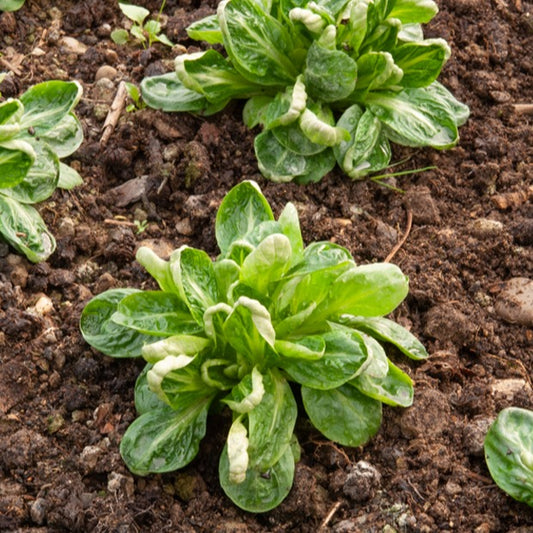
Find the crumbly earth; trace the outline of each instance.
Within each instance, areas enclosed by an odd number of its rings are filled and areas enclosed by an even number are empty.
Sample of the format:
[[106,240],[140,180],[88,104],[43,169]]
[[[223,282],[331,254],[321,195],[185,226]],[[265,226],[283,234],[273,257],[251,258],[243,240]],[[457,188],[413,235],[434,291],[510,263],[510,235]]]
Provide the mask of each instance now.
[[[270,184],[258,172],[253,152],[253,136],[241,122],[242,105],[234,102],[218,115],[204,118],[145,109],[123,114],[106,144],[101,142],[104,121],[121,80],[134,82],[171,69],[173,57],[184,47],[192,52],[200,45],[186,37],[185,26],[216,9],[216,0],[168,0],[164,10],[167,36],[181,46],[172,50],[159,44],[145,51],[134,43],[119,47],[110,40],[110,31],[126,23],[114,1],[28,0],[20,12],[0,14],[0,71],[12,72],[0,86],[3,97],[18,96],[33,83],[49,79],[79,79],[85,91],[76,111],[84,126],[85,142],[69,162],[84,176],[84,184],[71,191],[58,191],[38,208],[58,241],[57,252],[45,263],[34,266],[0,243],[0,530],[32,532],[246,532],[250,531],[413,532],[454,531],[484,533],[533,531],[533,509],[511,499],[494,485],[483,459],[482,444],[487,427],[502,408],[513,405],[532,409],[533,327],[531,309],[509,297],[507,283],[512,278],[533,278],[533,188],[532,145],[533,5],[523,0],[440,0],[441,11],[426,29],[426,35],[446,38],[454,52],[439,79],[472,109],[457,148],[443,152],[395,147],[395,161],[410,157],[399,169],[434,168],[420,173],[390,179],[384,184],[351,181],[336,170],[316,185]],[[112,287],[153,288],[150,278],[133,259],[141,242],[160,247],[162,255],[185,243],[217,256],[213,219],[223,195],[242,179],[256,179],[278,215],[287,200],[298,205],[305,241],[332,240],[346,246],[360,263],[384,260],[400,245],[392,259],[410,278],[410,295],[392,317],[419,337],[432,355],[426,362],[396,361],[415,381],[415,403],[410,409],[384,408],[384,422],[377,436],[363,448],[346,449],[327,441],[312,428],[302,412],[296,430],[303,451],[291,493],[277,509],[257,516],[239,510],[224,495],[218,483],[217,464],[229,420],[222,415],[212,418],[197,458],[180,472],[142,478],[130,474],[121,460],[117,446],[127,426],[134,420],[133,385],[143,363],[133,360],[113,360],[91,349],[80,336],[77,320],[90,297]],[[134,178],[144,178],[128,186],[129,198],[117,187]],[[141,2],[157,14],[160,0]]]

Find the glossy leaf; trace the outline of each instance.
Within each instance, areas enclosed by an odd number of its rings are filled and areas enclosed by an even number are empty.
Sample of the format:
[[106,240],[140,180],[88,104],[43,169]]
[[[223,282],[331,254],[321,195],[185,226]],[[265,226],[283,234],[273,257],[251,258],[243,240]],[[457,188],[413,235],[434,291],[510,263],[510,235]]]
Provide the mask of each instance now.
[[111,289],[93,298],[85,307],[81,315],[80,326],[81,332],[85,340],[93,347],[105,354],[114,357],[137,357],[141,355],[143,344],[157,341],[157,337],[142,334],[138,331],[118,324],[111,319],[122,299],[126,297],[141,292],[135,289]]
[[389,16],[399,19],[405,24],[414,23],[427,23],[437,14],[438,10],[437,4],[432,0],[396,0],[390,13]]
[[135,407],[138,414],[143,414],[157,409],[166,408],[167,405],[149,388],[147,378],[148,371],[152,368],[152,364],[147,364],[136,380],[134,392],[134,397]]
[[26,0],[0,0],[0,11],[15,11],[21,8]]
[[146,475],[150,473],[160,473],[172,471],[182,467],[189,463],[197,454],[200,441],[205,434],[208,409],[213,397],[197,392],[183,395],[178,409],[164,408],[148,411],[135,420],[128,428],[121,441],[120,448],[121,455],[130,470],[139,475]]
[[32,147],[27,142],[20,140],[11,140],[0,143],[0,188],[12,187],[23,181],[35,160],[36,155]]
[[79,119],[72,113],[67,113],[57,125],[39,136],[40,140],[46,142],[53,150],[59,158],[64,158],[74,153],[80,146],[83,141],[83,130]]
[[345,446],[355,447],[364,444],[378,432],[381,422],[382,410],[381,403],[364,395],[350,385],[344,385],[338,388],[327,390],[318,390],[302,386],[302,398],[306,412],[314,426],[326,437]]
[[68,82],[54,80],[40,83],[31,87],[19,98],[24,106],[24,113],[21,119],[21,126],[23,129],[32,128],[36,136],[40,136],[59,126],[64,119],[70,112],[78,102],[82,94],[82,89],[80,84],[74,81]]
[[77,171],[68,165],[61,162],[59,164],[59,177],[57,185],[60,188],[67,190],[69,190],[83,183],[83,179]]
[[0,192],[0,232],[3,238],[16,249],[23,254],[31,261],[35,263],[46,260],[52,254],[55,249],[56,244],[53,236],[48,230],[37,210],[30,206],[18,202],[6,196]]
[[501,411],[489,429],[484,441],[484,447],[485,457],[491,476],[499,487],[512,497],[533,507],[533,411],[516,407],[509,407]]
[[271,208],[255,182],[245,181],[232,189],[225,197],[217,213],[216,220],[216,237],[218,245],[223,254],[227,252],[231,244],[236,241],[243,238],[247,235],[260,223],[264,221],[274,220]]
[[116,312],[112,315],[111,320],[117,324],[144,334],[166,337],[181,334],[192,334],[200,332],[201,328],[191,315],[186,305],[173,293],[158,291],[142,291],[126,296],[118,303]]
[[187,35],[192,39],[200,41],[204,41],[210,44],[222,44],[223,40],[217,15],[213,14],[192,23],[186,29]]

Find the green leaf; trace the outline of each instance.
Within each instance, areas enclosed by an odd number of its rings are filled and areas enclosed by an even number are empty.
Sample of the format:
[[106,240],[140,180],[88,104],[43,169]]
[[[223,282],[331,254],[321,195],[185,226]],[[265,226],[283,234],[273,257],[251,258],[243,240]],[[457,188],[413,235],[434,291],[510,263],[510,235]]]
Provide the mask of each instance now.
[[217,213],[216,220],[216,239],[222,254],[226,254],[232,243],[245,237],[255,229],[261,222],[274,220],[271,208],[261,191],[255,182],[245,181],[232,189],[224,198]]
[[259,404],[248,413],[249,455],[249,468],[265,473],[281,459],[290,444],[297,416],[297,405],[290,387],[287,382],[278,371],[271,369],[263,376],[264,394]]
[[241,295],[235,304],[231,313],[226,320],[223,328],[226,339],[235,349],[239,355],[254,366],[263,362],[267,345],[273,346],[275,341],[275,332],[271,322],[271,318],[267,309],[257,301]]
[[396,0],[389,16],[399,19],[403,24],[418,23],[427,23],[437,14],[438,10],[437,4],[432,0]]
[[61,125],[65,118],[72,110],[81,98],[83,90],[80,84],[74,81],[68,82],[54,80],[40,83],[32,86],[19,98],[24,106],[24,113],[21,119],[21,126],[23,129],[32,128],[36,136],[38,137]]
[[258,95],[260,96],[253,96],[249,99],[247,101],[243,109],[243,122],[250,130],[256,126],[265,122],[266,111],[272,101],[272,97],[270,96]]
[[244,377],[232,390],[230,394],[220,401],[227,405],[234,413],[245,414],[253,410],[257,405],[261,403],[265,393],[265,389],[263,383],[263,376],[255,366],[251,372]]
[[353,105],[346,110],[338,121],[337,126],[349,132],[351,140],[342,142],[333,148],[334,153],[338,163],[347,175],[354,179],[360,179],[369,173],[386,168],[389,164],[391,156],[391,151],[389,143],[386,137],[382,132],[381,122],[368,110],[363,113],[359,106]]
[[150,108],[159,109],[169,112],[186,112],[201,113],[205,115],[213,114],[223,108],[227,102],[215,105],[211,105],[203,95],[189,89],[184,86],[174,71],[163,75],[146,78],[143,79],[140,86],[143,99]]
[[57,185],[60,188],[67,190],[69,190],[79,185],[83,184],[83,180],[79,173],[74,169],[68,165],[60,162],[59,167],[59,177]]
[[150,14],[149,10],[143,7],[123,2],[119,2],[119,7],[126,17],[133,21],[142,26],[145,19]]
[[238,263],[230,259],[222,259],[217,261],[213,264],[219,293],[221,296],[222,300],[227,301],[230,297],[230,287],[239,280],[240,272],[240,267]]
[[81,332],[86,342],[104,354],[114,357],[137,357],[141,356],[143,345],[156,341],[157,337],[145,335],[136,330],[125,327],[114,322],[110,319],[116,311],[121,300],[130,295],[143,292],[134,289],[111,289],[93,298],[85,307],[81,315],[80,326]]
[[183,394],[178,405],[174,410],[168,407],[149,411],[143,414],[129,426],[120,443],[120,452],[129,469],[134,473],[140,475],[168,472],[181,468],[189,463],[197,455],[200,440],[205,436],[207,413],[213,397],[211,393],[194,392]]
[[153,365],[147,364],[139,375],[135,383],[134,396],[135,407],[138,414],[143,414],[157,409],[166,408],[166,404],[148,387],[147,374]]
[[174,283],[170,269],[170,265],[169,261],[163,260],[151,249],[141,245],[136,254],[136,259],[150,274],[157,282],[162,291],[169,292],[179,293],[178,289]]
[[301,360],[306,360],[313,361],[319,359],[324,355],[326,347],[326,343],[323,336],[315,335],[289,340],[285,340],[277,339],[275,343],[275,349],[281,356]]
[[396,406],[409,407],[413,401],[413,383],[409,376],[388,360],[388,372],[384,378],[376,378],[369,376],[365,371],[349,382],[349,384],[357,388],[360,392],[369,397],[389,405]]
[[445,100],[429,88],[418,88],[406,89],[400,93],[384,92],[369,93],[366,100],[368,107],[386,127],[386,135],[394,142],[408,146],[429,146],[442,149],[452,147],[458,140],[457,123],[453,111]]
[[310,47],[307,54],[306,63],[306,67],[304,73],[305,85],[309,95],[315,100],[325,102],[334,102],[346,98],[355,88],[357,73],[357,64],[351,57],[341,50],[330,50],[321,46],[315,41]]
[[308,108],[302,114],[299,120],[299,124],[303,132],[312,142],[328,146],[334,146],[343,141],[348,141],[350,137],[349,133],[345,130],[328,123],[330,114],[323,112],[320,117]]
[[194,334],[203,330],[194,319],[185,304],[174,293],[159,291],[142,291],[126,296],[119,302],[116,312],[111,316],[111,320],[117,324],[129,329],[135,330],[146,335],[153,335],[163,337],[169,337],[181,334]]
[[227,445],[226,444],[220,457],[219,466],[219,474],[221,486],[228,497],[237,505],[246,511],[256,513],[268,511],[278,506],[288,494],[292,486],[294,476],[295,460],[291,447],[287,446],[280,460],[265,472],[261,472],[255,468],[248,468],[244,482],[238,483],[231,482]]
[[186,28],[187,35],[192,39],[200,41],[204,41],[210,44],[223,44],[223,39],[217,15],[213,14],[194,22]]
[[313,425],[327,438],[342,445],[356,447],[364,444],[377,433],[381,424],[382,408],[381,402],[372,399],[362,394],[352,386],[344,385],[338,388],[327,390],[318,390],[302,386],[302,398],[305,409]]
[[268,285],[273,282],[281,278],[288,269],[292,258],[292,250],[290,241],[285,235],[279,234],[274,234],[265,238],[246,258],[241,266],[240,279],[243,283],[264,294],[268,293]]
[[[83,141],[83,130],[79,119],[72,113],[67,113],[56,126],[39,136],[40,140],[46,142],[53,150],[60,159],[69,156],[77,150]],[[31,141],[26,136],[26,140]]]
[[386,263],[372,264],[354,267],[339,276],[333,283],[324,301],[319,305],[312,318],[312,322],[326,319],[332,320],[344,314],[367,316],[381,316],[389,313],[399,305],[408,293],[408,280],[397,266]]
[[58,158],[52,149],[47,145],[41,142],[34,142],[33,147],[35,151],[35,160],[23,180],[13,187],[1,190],[1,193],[21,203],[30,204],[40,202],[50,197],[54,192],[58,184],[60,166]]
[[380,340],[391,343],[407,356],[415,360],[422,360],[427,358],[428,354],[425,348],[415,336],[402,326],[388,319],[381,317],[358,317],[345,315],[342,319],[341,323],[348,326],[366,333]]
[[484,443],[485,458],[492,478],[501,489],[515,499],[533,507],[533,411],[515,407],[509,407],[501,411],[487,433]]
[[[245,98],[260,94],[264,91],[263,87],[247,80],[220,54],[214,50],[208,50],[195,59],[187,59],[187,55],[178,57],[183,59],[183,68],[187,77],[182,77],[177,69],[178,75],[184,84],[191,89],[203,95],[210,103],[225,102],[230,99]],[[181,62],[176,61],[177,68]]]
[[206,349],[211,345],[211,341],[203,337],[185,334],[177,334],[144,346],[142,350],[143,358],[150,363],[154,363],[169,356],[177,356],[181,355],[194,356]]
[[298,74],[298,65],[294,64],[292,57],[295,46],[291,35],[285,25],[264,11],[259,4],[252,0],[225,0],[219,4],[217,13],[223,37],[224,46],[236,69],[249,81],[266,86],[283,86],[293,84]]
[[435,81],[439,75],[443,66],[448,59],[451,53],[450,48],[444,39],[427,39],[419,42],[411,42],[405,43],[395,48],[392,52],[395,64],[403,71],[403,76],[401,81],[402,87],[426,87]]
[[182,246],[179,250],[173,253],[170,260],[170,268],[174,282],[180,293],[181,297],[186,304],[192,316],[198,324],[203,325],[203,315],[206,310],[220,301],[220,297],[216,278],[213,263],[206,252],[186,246]]
[[[368,357],[367,349],[363,340],[359,334],[334,330],[321,335],[326,346],[323,355],[315,360],[291,357],[284,357],[278,363],[290,376],[293,380],[305,386],[321,390],[334,389],[354,378],[361,370]],[[276,347],[280,347],[277,342]]]
[[36,209],[28,205],[22,204],[0,193],[0,232],[5,240],[16,249],[22,253],[31,261],[35,263],[46,260],[54,251],[56,245],[54,237],[48,230],[44,222]]
[[285,205],[278,219],[278,222],[284,235],[289,239],[292,251],[292,255],[291,266],[299,262],[303,256],[304,245],[300,227],[298,213],[295,206],[290,202]]
[[15,136],[19,133],[21,128],[19,123],[24,111],[22,103],[19,100],[9,99],[0,103],[0,142],[7,140]]
[[21,8],[26,0],[0,0],[0,11],[15,11]]
[[12,187],[23,181],[34,162],[36,157],[35,151],[29,143],[21,140],[11,140],[0,143],[0,188]]
[[443,85],[438,82],[433,82],[426,90],[446,104],[454,117],[457,126],[460,126],[464,124],[468,118],[470,113],[468,106],[458,101]]
[[115,44],[120,45],[124,45],[128,43],[129,39],[129,34],[127,30],[123,29],[116,29],[111,32],[110,37]]

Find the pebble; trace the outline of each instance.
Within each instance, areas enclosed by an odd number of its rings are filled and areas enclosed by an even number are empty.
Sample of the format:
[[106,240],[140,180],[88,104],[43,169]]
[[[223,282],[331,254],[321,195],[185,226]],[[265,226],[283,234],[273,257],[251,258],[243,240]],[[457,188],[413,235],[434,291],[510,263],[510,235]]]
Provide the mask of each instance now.
[[365,461],[361,460],[354,465],[348,473],[343,488],[344,494],[356,502],[361,502],[369,500],[373,497],[381,482],[381,473],[372,465]]
[[509,279],[504,285],[504,288],[498,296],[495,305],[495,311],[498,316],[509,323],[515,323],[529,327],[533,327],[533,279],[518,277]]
[[56,232],[56,236],[59,238],[64,238],[73,237],[75,234],[76,227],[75,223],[72,218],[68,217],[63,217],[59,223],[58,229]]
[[504,397],[508,400],[512,401],[514,399],[515,395],[522,391],[526,392],[531,393],[531,387],[524,379],[516,378],[511,378],[507,379],[503,379],[497,380],[492,383],[490,387],[492,394],[495,395]]
[[109,492],[114,493],[121,491],[129,498],[133,497],[134,491],[134,481],[132,477],[128,476],[115,472],[111,472],[108,477],[107,488]]
[[178,233],[182,235],[188,236],[192,235],[194,231],[192,227],[191,222],[189,218],[185,218],[181,220],[180,220],[175,224],[175,228]]
[[22,264],[18,264],[13,267],[10,274],[10,279],[14,286],[19,286],[25,289],[29,275],[27,268]]
[[493,238],[501,234],[503,231],[504,226],[500,221],[489,219],[484,218],[480,218],[473,221],[470,226],[470,230],[472,235],[480,239],[488,239]]
[[97,69],[95,76],[95,81],[102,80],[100,79],[106,78],[110,80],[114,80],[118,75],[118,70],[113,67],[109,65],[103,65]]
[[35,313],[40,316],[44,316],[50,313],[54,309],[54,305],[51,299],[47,295],[42,294],[38,299],[32,309]]
[[45,520],[47,507],[47,501],[43,498],[37,498],[32,504],[30,510],[30,514],[32,521],[38,525],[43,525]]
[[90,445],[85,447],[82,451],[80,455],[79,462],[80,467],[84,470],[85,474],[93,471],[98,463],[99,459],[103,456],[104,450],[98,446]]
[[64,47],[70,52],[74,53],[77,55],[83,55],[87,50],[87,46],[76,39],[72,37],[66,36],[60,40],[60,44]]
[[469,455],[481,457],[484,453],[484,440],[488,430],[493,420],[486,418],[478,418],[468,423],[463,430],[463,447]]

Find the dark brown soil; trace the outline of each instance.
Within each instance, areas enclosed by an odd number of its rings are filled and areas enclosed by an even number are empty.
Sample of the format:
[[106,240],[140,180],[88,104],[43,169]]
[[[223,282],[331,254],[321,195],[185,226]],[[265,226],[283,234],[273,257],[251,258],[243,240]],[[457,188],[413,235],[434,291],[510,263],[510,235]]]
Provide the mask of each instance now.
[[[472,110],[458,147],[444,152],[396,148],[395,159],[412,156],[403,168],[436,167],[430,171],[391,180],[404,194],[370,182],[352,182],[335,170],[320,183],[308,186],[270,184],[259,175],[253,153],[253,134],[242,125],[239,103],[208,119],[147,110],[123,114],[107,144],[101,145],[102,126],[120,80],[139,82],[143,77],[170,70],[175,51],[159,45],[149,50],[113,44],[108,34],[124,22],[115,1],[28,0],[20,12],[0,14],[0,70],[13,71],[0,87],[4,97],[17,96],[32,84],[48,79],[79,79],[85,94],[76,111],[84,125],[85,143],[69,162],[84,176],[84,184],[70,192],[59,192],[38,207],[58,241],[58,249],[46,264],[32,265],[0,243],[0,531],[190,532],[309,531],[356,532],[533,532],[533,509],[511,499],[493,484],[481,453],[485,431],[499,410],[511,404],[532,409],[533,325],[530,314],[514,324],[505,312],[505,283],[512,278],[533,278],[533,188],[531,106],[533,99],[533,5],[523,0],[439,0],[441,11],[425,33],[447,39],[454,52],[440,79]],[[410,295],[393,317],[422,339],[432,356],[425,363],[399,362],[415,381],[415,404],[409,409],[386,408],[381,432],[364,448],[339,448],[316,433],[302,415],[296,430],[303,450],[291,494],[275,511],[255,516],[239,510],[224,495],[218,483],[217,462],[223,444],[225,419],[212,421],[197,459],[180,472],[143,478],[131,475],[121,461],[117,444],[134,417],[133,386],[142,362],[107,358],[84,344],[77,327],[81,310],[92,296],[116,286],[151,287],[149,277],[134,261],[135,249],[145,240],[167,251],[186,243],[216,255],[213,217],[224,194],[242,179],[256,179],[277,213],[288,200],[297,204],[306,241],[330,239],[345,245],[360,263],[384,260],[405,235],[410,212],[413,226],[393,259],[411,279]],[[191,21],[215,10],[216,1],[167,0],[167,36],[191,50],[198,44],[187,39],[184,29]],[[131,179],[145,177],[135,199],[126,205],[113,189]],[[105,64],[112,79],[95,81],[96,71]],[[159,0],[142,2],[157,13]],[[139,233],[135,221],[148,221],[145,230]]]

